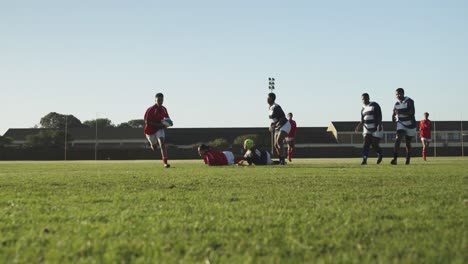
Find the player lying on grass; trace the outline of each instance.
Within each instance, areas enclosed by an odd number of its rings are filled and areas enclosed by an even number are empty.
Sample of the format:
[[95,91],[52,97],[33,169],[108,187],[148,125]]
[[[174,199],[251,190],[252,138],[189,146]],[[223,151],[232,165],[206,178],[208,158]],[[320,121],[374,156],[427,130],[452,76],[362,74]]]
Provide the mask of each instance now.
[[200,144],[198,148],[198,152],[199,154],[203,159],[206,165],[213,166],[234,165],[242,158],[240,157],[235,157],[235,155],[230,151],[219,151],[212,148],[204,144]]
[[270,153],[268,151],[262,150],[255,146],[254,141],[251,139],[246,139],[244,142],[243,147],[246,152],[241,161],[238,162],[237,165],[244,165],[244,162],[247,162],[249,166],[250,165],[254,164],[255,165],[268,165],[279,164],[279,161],[276,162],[272,161]]

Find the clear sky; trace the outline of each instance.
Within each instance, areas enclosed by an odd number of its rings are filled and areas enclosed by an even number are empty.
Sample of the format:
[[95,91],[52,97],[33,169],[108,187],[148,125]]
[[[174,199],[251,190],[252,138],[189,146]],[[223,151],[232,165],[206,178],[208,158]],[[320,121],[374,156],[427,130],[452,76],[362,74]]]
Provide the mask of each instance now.
[[154,96],[158,91],[165,94],[165,103],[176,127],[233,127],[268,126],[267,107],[268,77],[273,76],[277,81],[277,101],[286,112],[293,112],[299,126],[327,126],[330,121],[351,121],[359,119],[362,93],[369,92],[372,101],[380,102],[385,120],[390,120],[397,86],[405,88],[406,95],[414,99],[419,120],[427,110],[433,120],[468,120],[468,1],[397,0],[393,1],[282,1],[271,0],[201,1],[97,0],[70,1],[62,0],[22,1],[0,0],[0,135],[10,128],[29,128],[39,123],[41,117],[51,112],[74,115],[82,121],[98,118],[109,118],[116,124],[143,117],[145,110],[154,103]]

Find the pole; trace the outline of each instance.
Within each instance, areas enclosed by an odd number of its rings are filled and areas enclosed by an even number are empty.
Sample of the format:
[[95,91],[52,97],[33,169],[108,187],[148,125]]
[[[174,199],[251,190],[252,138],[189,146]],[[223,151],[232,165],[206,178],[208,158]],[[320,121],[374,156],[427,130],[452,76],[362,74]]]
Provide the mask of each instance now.
[[[271,94],[275,88],[275,79],[276,78],[270,77],[268,79],[268,87],[270,91]],[[275,132],[273,131],[271,131],[271,154],[273,158],[274,152],[274,138]]]
[[67,120],[68,116],[66,114],[65,119],[65,136],[64,151],[64,160],[67,160],[67,122],[68,124]]
[[464,156],[464,135],[463,130],[464,132],[463,127],[463,118],[461,114],[461,129],[460,133],[461,139],[461,152],[463,158]]
[[97,160],[97,154],[98,138],[98,119],[96,114],[95,131],[95,160]]
[[436,127],[436,123],[435,121],[433,122],[434,126],[434,157],[438,156],[436,155],[437,147],[436,149],[437,142]]

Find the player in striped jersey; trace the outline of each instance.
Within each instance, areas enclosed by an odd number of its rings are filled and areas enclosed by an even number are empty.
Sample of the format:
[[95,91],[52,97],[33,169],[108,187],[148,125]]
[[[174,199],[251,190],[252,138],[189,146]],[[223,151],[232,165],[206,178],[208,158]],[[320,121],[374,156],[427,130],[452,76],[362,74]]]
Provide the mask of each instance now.
[[382,117],[381,109],[378,103],[374,102],[370,102],[369,94],[363,92],[362,97],[363,106],[361,110],[361,120],[355,129],[356,134],[360,129],[362,125],[363,129],[363,135],[364,139],[363,146],[363,159],[361,165],[366,165],[370,146],[372,146],[378,155],[377,164],[381,163],[383,157],[382,150],[379,145],[380,140],[383,136]]
[[286,118],[286,116],[280,105],[275,103],[276,97],[275,93],[269,93],[268,96],[267,101],[270,106],[269,109],[269,117],[271,121],[270,127],[269,129],[272,134],[274,131],[274,146],[275,150],[279,157],[279,161],[281,165],[286,165],[284,154],[283,156],[284,148],[283,143],[286,136],[290,131],[291,127],[289,122]]
[[406,145],[406,165],[410,164],[412,146],[411,145],[411,141],[414,136],[416,136],[416,129],[417,125],[415,117],[415,109],[414,102],[410,97],[405,97],[405,93],[403,88],[397,88],[396,91],[397,102],[396,102],[393,110],[392,121],[395,122],[397,126],[396,131],[396,139],[394,147],[393,156],[391,163],[393,165],[397,165],[398,154],[402,138],[405,137]]

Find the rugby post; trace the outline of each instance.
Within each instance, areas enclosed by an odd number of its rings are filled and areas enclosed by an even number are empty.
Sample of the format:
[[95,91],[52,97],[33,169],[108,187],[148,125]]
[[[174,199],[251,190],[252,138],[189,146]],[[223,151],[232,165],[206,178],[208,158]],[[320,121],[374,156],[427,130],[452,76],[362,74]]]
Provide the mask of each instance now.
[[[270,93],[273,93],[273,91],[275,88],[275,78],[271,77],[269,77],[268,80],[268,87],[270,91]],[[275,133],[273,130],[271,133],[271,154],[273,158],[274,152],[274,137]]]

